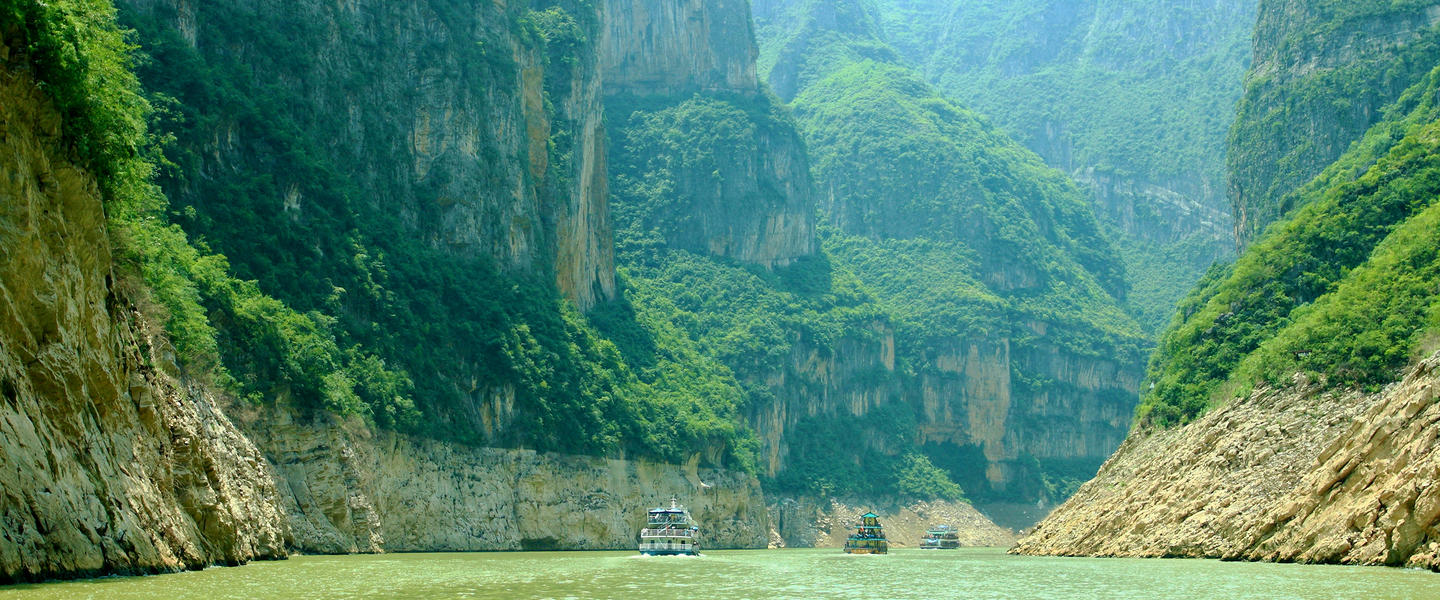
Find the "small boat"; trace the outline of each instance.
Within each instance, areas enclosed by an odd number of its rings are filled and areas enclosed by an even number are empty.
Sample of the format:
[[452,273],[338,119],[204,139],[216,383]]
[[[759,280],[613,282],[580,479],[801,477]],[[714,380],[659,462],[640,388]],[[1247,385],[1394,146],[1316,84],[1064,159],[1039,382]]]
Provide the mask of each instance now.
[[928,529],[920,545],[920,549],[956,549],[960,548],[960,544],[958,532],[955,528],[949,525],[937,525]]
[[639,550],[642,555],[653,556],[699,555],[698,528],[684,506],[678,504],[678,499],[672,496],[669,508],[664,507],[649,509],[647,523],[641,532]]
[[849,536],[844,547],[844,552],[848,554],[886,554],[888,550],[888,543],[877,515],[873,513],[867,513],[861,517],[854,533]]

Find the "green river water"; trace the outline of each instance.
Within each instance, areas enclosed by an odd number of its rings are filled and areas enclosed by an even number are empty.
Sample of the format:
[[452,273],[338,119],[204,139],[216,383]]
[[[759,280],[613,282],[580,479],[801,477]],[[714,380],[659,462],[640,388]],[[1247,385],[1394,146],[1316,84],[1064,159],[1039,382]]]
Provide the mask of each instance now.
[[1140,560],[1013,557],[997,549],[967,549],[955,551],[898,550],[887,556],[848,556],[833,550],[717,551],[701,557],[640,557],[630,552],[423,554],[311,557],[170,575],[0,587],[0,600],[163,599],[210,600],[250,599],[303,600],[380,598],[413,600],[490,598],[743,599],[879,598],[1050,599],[1440,599],[1440,574],[1401,569],[1238,563],[1197,560]]

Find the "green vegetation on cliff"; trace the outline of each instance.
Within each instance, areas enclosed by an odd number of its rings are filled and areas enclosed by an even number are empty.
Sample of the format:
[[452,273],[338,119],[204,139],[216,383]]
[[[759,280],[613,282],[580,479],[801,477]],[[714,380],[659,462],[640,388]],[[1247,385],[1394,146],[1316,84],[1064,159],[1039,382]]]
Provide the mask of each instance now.
[[1249,59],[1256,0],[1046,0],[1030,1],[872,0],[873,19],[880,21],[884,37],[928,82],[1044,158],[1049,165],[1075,176],[1092,198],[1096,214],[1114,241],[1132,285],[1123,305],[1148,330],[1157,333],[1168,323],[1176,303],[1213,262],[1231,258],[1233,242],[1224,194],[1225,139]]
[[[255,403],[287,402],[303,410],[359,416],[379,426],[467,442],[479,442],[473,423],[456,423],[449,413],[474,409],[458,396],[452,368],[470,360],[490,378],[469,384],[482,389],[511,385],[521,406],[515,436],[494,441],[548,450],[606,454],[624,451],[678,463],[709,447],[720,450],[709,461],[753,470],[753,436],[739,423],[736,385],[712,394],[705,388],[708,363],[685,356],[686,346],[674,345],[675,364],[662,383],[636,378],[619,353],[540,273],[535,278],[500,273],[490,261],[442,253],[416,239],[400,217],[369,201],[320,140],[326,129],[297,122],[303,101],[295,90],[279,85],[256,87],[247,65],[199,52],[156,14],[127,13],[127,23],[139,29],[141,52],[136,62],[109,1],[0,2],[11,61],[24,59],[63,113],[65,142],[96,177],[104,198],[125,295],[164,323],[182,370],[192,378],[207,379]],[[584,43],[576,21],[554,7],[512,25],[535,43]],[[276,37],[238,8],[215,7],[216,28],[236,42],[265,38],[283,49],[305,32]],[[206,136],[236,129],[246,132],[243,150],[217,157]],[[298,195],[320,212],[295,220],[280,203]],[[172,208],[162,189],[181,199]]]
[[[479,423],[464,417],[473,399],[460,383],[462,376],[475,376],[471,389],[513,388],[526,433],[500,442],[533,445],[539,449],[599,453],[617,449],[631,408],[620,400],[624,374],[613,353],[543,278],[505,275],[490,260],[445,252],[428,243],[393,210],[374,198],[324,137],[347,129],[349,114],[311,111],[303,91],[279,81],[256,80],[256,69],[301,73],[319,58],[307,46],[326,38],[316,24],[290,20],[291,31],[274,31],[269,20],[237,5],[207,8],[209,47],[234,47],[261,40],[266,52],[248,56],[196,50],[159,13],[126,12],[127,22],[138,30],[145,59],[139,73],[162,106],[156,128],[172,139],[165,152],[172,164],[159,181],[178,205],[172,215],[198,239],[229,257],[229,269],[256,283],[230,284],[213,276],[226,268],[192,272],[219,335],[225,365],[238,381],[241,393],[252,399],[290,398],[297,406],[368,415],[379,425],[454,439],[480,442]],[[544,32],[575,23],[544,13],[515,27]],[[509,65],[491,60],[477,46],[475,67],[498,77]],[[211,143],[218,131],[246,131],[234,146]],[[286,207],[287,200],[304,202],[303,216]],[[363,125],[384,132],[388,125],[374,120]],[[261,289],[282,301],[253,298]]]
[[1125,174],[1153,182],[1184,179],[1186,187],[1221,186],[1223,174],[1224,139],[1247,63],[1256,0],[1222,0],[1194,3],[1123,0],[1052,0],[1029,2],[998,0],[956,3],[945,0],[875,0],[888,37],[938,87],[964,105],[984,115],[1059,168],[1093,168],[1105,173]]
[[1141,419],[1163,426],[1188,422],[1215,404],[1261,384],[1286,385],[1292,373],[1302,372],[1329,385],[1371,387],[1391,382],[1399,371],[1421,353],[1434,350],[1440,291],[1440,230],[1435,199],[1440,196],[1440,102],[1440,72],[1432,72],[1387,109],[1385,119],[1315,180],[1295,192],[1299,208],[1291,217],[1272,226],[1231,269],[1217,270],[1182,304],[1182,320],[1166,335],[1149,368],[1154,387],[1140,408]]
[[[1124,295],[1123,269],[1076,189],[1061,174],[1044,166],[1035,156],[989,128],[972,114],[946,101],[900,67],[864,61],[845,67],[808,87],[794,102],[798,120],[813,153],[816,175],[836,200],[826,207],[829,218],[843,234],[832,246],[851,250],[836,255],[841,261],[864,261],[869,268],[860,268],[886,296],[913,308],[918,327],[938,336],[975,332],[964,325],[984,316],[1009,324],[1009,311],[1043,320],[1072,322],[1079,327],[1059,333],[1054,339],[1069,349],[1101,354],[1111,349],[1106,345],[1137,334],[1134,323],[1117,308],[1113,297]],[[903,270],[874,257],[897,249],[896,261],[916,251],[930,256]],[[975,310],[952,312],[946,298],[961,299]],[[1115,335],[1098,343],[1089,336]],[[846,243],[844,234],[861,238]],[[1003,308],[999,314],[984,308]]]
[[[6,0],[0,12],[16,28],[5,36],[22,42],[18,52],[29,56],[36,73],[63,114],[66,140],[95,177],[105,200],[120,275],[138,277],[144,286],[132,286],[132,300],[154,308],[176,347],[178,362],[190,375],[212,378],[223,385],[232,385],[257,363],[240,364],[241,358],[262,358],[278,366],[271,375],[294,386],[315,406],[342,413],[377,412],[392,421],[415,418],[403,395],[408,382],[359,349],[341,353],[323,316],[300,314],[228,274],[226,258],[192,248],[182,230],[166,222],[167,200],[152,182],[162,140],[148,134],[146,122],[152,110],[131,70],[131,50],[108,1],[39,2]],[[223,303],[215,317],[240,328],[263,329],[263,334],[241,336],[250,347],[248,354],[229,353],[231,346],[221,343],[234,329],[216,328],[206,304]]]
[[[1117,301],[1127,290],[1125,270],[1080,190],[1063,175],[970,111],[949,101],[900,63],[899,55],[878,37],[880,22],[866,2],[798,0],[755,2],[763,74],[783,97],[793,97],[792,109],[811,156],[817,182],[824,252],[834,272],[852,278],[886,316],[894,333],[894,376],[864,419],[813,415],[800,419],[791,444],[782,486],[847,492],[851,481],[869,472],[894,473],[911,448],[926,455],[976,499],[1041,498],[1090,473],[1067,462],[1085,463],[1091,471],[1104,456],[1057,458],[1023,437],[1030,427],[1041,428],[1043,398],[1063,398],[1094,411],[1129,411],[1146,344],[1142,330]],[[1057,365],[1088,361],[1119,375],[1097,386],[1078,384]],[[1119,441],[1124,430],[1071,422],[1053,432],[1104,429],[1097,437]],[[982,442],[983,427],[995,427],[1016,437]],[[937,443],[923,431],[970,431]],[[992,402],[1007,406],[997,422],[984,422]],[[825,458],[848,447],[849,461]]]
[[1250,73],[1229,140],[1228,187],[1239,221],[1237,232],[1242,243],[1250,243],[1271,225],[1314,198],[1294,191],[1322,172],[1386,115],[1384,109],[1440,62],[1440,32],[1431,13],[1436,3],[1422,0],[1314,0],[1305,2],[1265,2],[1255,33],[1255,67]]
[[[807,399],[845,391],[804,371],[813,354],[842,361],[866,359],[840,356],[846,344],[874,344],[890,318],[850,273],[833,267],[827,254],[802,257],[783,267],[766,268],[686,247],[687,241],[669,242],[677,231],[724,229],[729,222],[774,197],[737,198],[722,215],[704,215],[705,206],[725,192],[728,177],[748,177],[736,168],[765,145],[795,134],[792,118],[767,96],[710,94],[678,99],[611,98],[613,202],[616,219],[618,260],[634,318],[597,319],[645,384],[663,389],[678,384],[674,371],[683,363],[708,365],[702,373],[690,372],[687,384],[702,383],[709,393],[737,398],[749,412],[763,412],[789,394]],[[825,413],[805,418],[786,434],[791,459],[769,482],[780,490],[819,494],[900,494],[904,474],[916,469],[893,453],[908,446],[915,419],[910,407],[892,403],[863,417]],[[943,473],[910,473],[914,489],[906,492],[926,499],[961,496],[957,486]],[[866,366],[872,371],[853,375],[861,386],[893,386],[897,376],[877,362]],[[808,235],[808,230],[795,228],[788,235]],[[712,220],[702,227],[690,221]],[[625,329],[634,321],[640,329]]]

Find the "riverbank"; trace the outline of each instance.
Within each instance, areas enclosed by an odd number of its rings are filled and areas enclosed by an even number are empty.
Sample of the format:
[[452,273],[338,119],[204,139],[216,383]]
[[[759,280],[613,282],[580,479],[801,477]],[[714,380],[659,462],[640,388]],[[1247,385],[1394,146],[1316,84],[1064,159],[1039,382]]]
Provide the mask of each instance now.
[[1403,381],[1374,394],[1331,391],[1300,379],[1287,389],[1265,389],[1217,409],[1195,423],[1173,430],[1141,432],[1133,435],[1091,481],[1018,544],[1014,551],[1021,554],[1129,557],[1207,557],[1248,560],[1402,566],[1440,570],[1440,487],[1433,484],[1440,479],[1440,357],[1439,353],[1409,369]]

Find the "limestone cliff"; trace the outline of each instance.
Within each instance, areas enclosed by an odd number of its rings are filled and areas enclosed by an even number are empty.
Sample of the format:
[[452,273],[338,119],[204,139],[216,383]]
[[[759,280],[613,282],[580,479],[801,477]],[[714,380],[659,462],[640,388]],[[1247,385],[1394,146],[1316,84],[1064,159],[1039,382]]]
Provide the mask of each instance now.
[[[828,455],[865,453],[881,465],[887,456],[918,449],[947,471],[979,502],[1041,503],[1066,495],[1066,487],[1090,475],[1125,435],[1141,372],[1138,329],[1116,306],[1126,286],[1119,262],[1078,187],[1001,131],[919,79],[888,44],[873,1],[765,0],[754,3],[762,43],[762,71],[776,89],[795,99],[792,106],[816,168],[821,213],[830,226],[825,248],[838,273],[849,273],[860,281],[892,319],[864,337],[861,328],[836,343],[833,354],[812,346],[790,355],[785,388],[773,388],[777,403],[755,407],[770,470],[783,478],[789,468],[824,469],[827,462],[866,463],[862,459],[835,461]],[[828,429],[842,442],[834,449],[810,442]],[[838,467],[826,475],[843,479]]]
[[[596,53],[564,49],[568,60],[547,61],[546,50],[513,28],[532,9],[530,1],[477,3],[438,0],[400,5],[387,2],[273,4],[256,0],[217,6],[180,0],[121,0],[126,20],[139,24],[147,42],[172,33],[219,69],[245,64],[241,85],[266,88],[284,104],[274,107],[311,132],[323,147],[304,150],[318,152],[360,196],[348,201],[401,216],[410,234],[456,255],[488,257],[506,269],[529,272],[554,269],[556,284],[582,307],[613,297],[613,263],[606,205],[603,124]],[[269,132],[239,115],[219,116],[207,133],[202,172],[266,168],[255,161],[271,154]],[[312,197],[304,182],[280,177],[277,226],[291,228],[319,219],[340,217],[325,197]],[[169,189],[174,202],[207,210],[209,199],[195,196],[204,190],[189,186]],[[582,22],[596,18],[577,10]]]
[[642,96],[675,96],[698,92],[756,93],[759,89],[756,73],[756,54],[748,0],[613,0],[605,3],[606,40],[601,49],[606,93]]
[[[530,385],[493,337],[554,326],[567,300],[582,312],[616,297],[598,42],[602,15],[590,2],[428,0],[423,2],[191,2],[183,0],[121,0],[120,20],[136,30],[141,53],[149,56],[136,70],[164,110],[156,135],[175,137],[166,154],[177,165],[158,178],[187,234],[228,257],[234,273],[297,310],[331,319],[346,345],[361,344],[414,383],[416,404],[437,434],[478,435],[491,445],[533,444],[536,433],[523,425],[558,387]],[[274,376],[251,377],[260,396],[284,395]],[[526,317],[504,296],[513,289],[531,309]]]
[[318,553],[634,549],[647,509],[678,495],[703,527],[703,543],[709,548],[754,548],[766,545],[768,521],[759,483],[753,476],[689,465],[675,465],[615,459],[539,454],[534,451],[469,447],[403,437],[336,420],[308,421],[286,413],[252,411],[241,411],[238,419],[272,463],[294,536],[295,550]]
[[[990,503],[1021,504],[1050,499],[1059,490],[1047,490],[1042,483],[1046,478],[1087,478],[1127,436],[1133,404],[1124,398],[1139,388],[1139,373],[1121,361],[1070,356],[1060,349],[1046,346],[1017,348],[1006,338],[941,340],[925,355],[932,368],[914,375],[897,370],[895,333],[888,325],[875,322],[870,330],[849,335],[824,352],[805,342],[793,346],[785,369],[755,381],[771,390],[774,400],[754,405],[748,417],[762,442],[762,465],[772,478],[794,465],[794,448],[808,444],[818,422],[840,428],[852,440],[845,453],[864,449],[893,454],[913,443],[923,448],[968,491]],[[1036,387],[1017,379],[1017,372],[1044,379],[1048,384]],[[1015,528],[1030,525],[1022,519],[1004,523]],[[870,419],[883,423],[873,432],[867,424]]]
[[[665,177],[673,187],[658,192],[664,198],[637,198],[640,194],[616,188],[621,222],[639,231],[659,231],[668,247],[685,249],[769,267],[782,266],[815,252],[814,208],[808,156],[789,116],[773,103],[754,75],[756,51],[747,0],[717,2],[653,0],[616,0],[606,3],[603,54],[606,101],[612,123],[615,160],[622,175],[630,165],[647,177]],[[713,134],[676,140],[673,135],[640,135],[657,121],[691,135],[708,128]]]
[[1302,202],[1293,192],[1332,163],[1373,125],[1385,118],[1383,109],[1429,72],[1440,58],[1440,2],[1395,3],[1367,0],[1322,7],[1308,0],[1263,0],[1254,37],[1254,62],[1230,137],[1227,186],[1235,216],[1236,237],[1241,245],[1249,244],[1272,223],[1288,214]]
[[0,476],[0,583],[113,572],[144,573],[285,556],[289,537],[278,492],[257,449],[215,407],[213,398],[202,388],[177,379],[169,344],[135,305],[147,298],[135,275],[118,275],[112,262],[110,234],[96,181],[68,152],[62,142],[62,117],[30,74],[29,57],[12,47],[10,24],[0,24],[0,139],[5,142],[0,162],[0,312]]
[[1016,546],[1015,552],[1030,554],[1197,557],[1424,567],[1440,571],[1440,489],[1433,485],[1440,473],[1440,354],[1411,368],[1404,380],[1374,394],[1328,392],[1303,380],[1291,390],[1261,390],[1180,429],[1139,433],[1124,444],[1096,478]]

